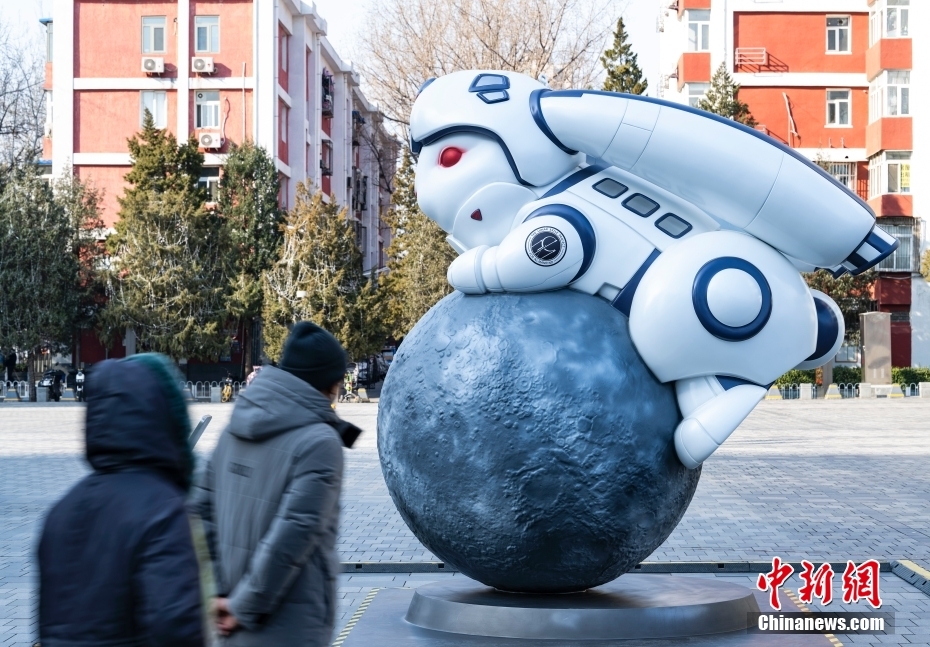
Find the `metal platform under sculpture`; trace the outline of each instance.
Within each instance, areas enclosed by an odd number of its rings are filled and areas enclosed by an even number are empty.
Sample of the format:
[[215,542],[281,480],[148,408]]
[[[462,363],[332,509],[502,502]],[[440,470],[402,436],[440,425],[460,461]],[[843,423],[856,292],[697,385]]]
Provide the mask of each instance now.
[[589,647],[613,645],[628,647],[678,645],[751,647],[802,647],[831,644],[823,635],[764,635],[747,633],[754,612],[759,612],[758,594],[743,586],[714,579],[658,575],[628,574],[609,584],[583,592],[568,594],[523,594],[502,592],[465,578],[424,585],[416,589],[385,589],[371,595],[363,613],[355,616],[348,634],[341,636],[343,647],[377,644],[383,647],[450,647],[457,644],[479,647],[518,647],[544,644],[548,647]]

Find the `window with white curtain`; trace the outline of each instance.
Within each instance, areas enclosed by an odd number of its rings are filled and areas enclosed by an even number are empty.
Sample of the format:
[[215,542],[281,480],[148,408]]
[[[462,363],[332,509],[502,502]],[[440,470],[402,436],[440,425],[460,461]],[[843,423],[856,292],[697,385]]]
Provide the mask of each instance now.
[[883,117],[908,116],[912,115],[910,83],[910,70],[885,70],[870,83],[869,108],[870,123]]
[[886,0],[884,27],[885,25],[884,36],[887,38],[898,38],[909,37],[909,0]]
[[909,26],[909,8],[910,0],[877,0],[870,8],[869,32],[870,36],[870,45],[874,45],[880,38],[905,38],[910,37]]
[[145,110],[148,110],[152,115],[155,127],[163,130],[167,126],[166,99],[167,95],[165,91],[142,91],[141,96],[140,119],[140,128],[144,121]]
[[688,32],[688,51],[695,52],[709,51],[710,47],[709,40],[710,14],[710,10],[690,10],[687,12]]

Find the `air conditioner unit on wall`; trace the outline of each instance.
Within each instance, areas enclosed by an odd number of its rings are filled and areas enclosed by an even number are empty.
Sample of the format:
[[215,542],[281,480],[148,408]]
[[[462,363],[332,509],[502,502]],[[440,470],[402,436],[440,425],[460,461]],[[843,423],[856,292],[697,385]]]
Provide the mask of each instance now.
[[212,57],[193,57],[191,61],[191,68],[195,73],[206,74],[210,74],[214,73],[214,63]]
[[211,132],[205,131],[198,134],[198,142],[200,147],[204,149],[219,149],[222,145],[222,138],[218,132]]
[[143,57],[142,59],[141,68],[144,73],[156,73],[160,74],[164,72],[164,57]]

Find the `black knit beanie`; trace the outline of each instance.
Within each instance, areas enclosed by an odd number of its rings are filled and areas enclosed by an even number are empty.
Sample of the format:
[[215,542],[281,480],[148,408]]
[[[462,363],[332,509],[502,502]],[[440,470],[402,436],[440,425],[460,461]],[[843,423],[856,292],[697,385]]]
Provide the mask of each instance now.
[[311,322],[300,322],[295,324],[285,342],[282,355],[278,367],[302,379],[321,392],[328,389],[344,377],[347,367],[347,354],[341,344],[332,334]]

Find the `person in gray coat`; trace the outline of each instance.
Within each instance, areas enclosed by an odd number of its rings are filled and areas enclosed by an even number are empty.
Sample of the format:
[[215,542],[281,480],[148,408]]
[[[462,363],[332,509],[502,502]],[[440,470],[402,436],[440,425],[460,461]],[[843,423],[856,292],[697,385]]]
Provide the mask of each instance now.
[[339,419],[331,405],[338,394],[347,365],[346,352],[332,334],[309,322],[296,323],[285,344],[279,367],[266,367],[238,398],[229,426],[225,429],[191,499],[191,508],[201,516],[215,564],[218,596],[214,603],[217,629],[228,647],[280,645],[323,646],[331,641],[336,604],[335,587],[339,564],[335,548],[339,517],[339,501],[343,471],[343,446],[350,446],[361,430]]

